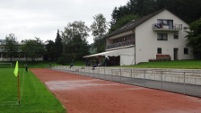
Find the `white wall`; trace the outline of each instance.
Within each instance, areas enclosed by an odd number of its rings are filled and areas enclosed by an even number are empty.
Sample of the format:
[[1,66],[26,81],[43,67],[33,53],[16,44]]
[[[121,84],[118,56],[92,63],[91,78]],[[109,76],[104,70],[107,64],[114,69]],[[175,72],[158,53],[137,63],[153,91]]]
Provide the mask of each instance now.
[[[32,61],[32,59],[30,58],[25,59],[27,58],[13,58],[12,61],[27,61],[25,60],[30,61]],[[10,58],[0,58],[0,61],[10,61]],[[39,58],[35,58],[35,61],[43,61],[43,58],[41,57]]]
[[121,51],[120,60],[120,64],[121,66],[128,65],[134,65],[135,63],[135,54],[134,50],[135,52],[135,47],[133,47],[129,48],[120,49]]
[[[189,51],[189,55],[184,55],[184,49],[186,46],[186,40],[185,36],[188,34],[184,31],[183,27],[188,27],[188,24],[187,24],[183,21],[177,17],[173,14],[166,10],[165,10],[160,13],[156,15],[150,19],[140,25],[135,29],[136,39],[136,63],[144,62],[148,62],[150,58],[151,59],[156,59],[157,49],[158,47],[162,48],[162,54],[170,54],[172,61],[174,57],[173,54],[173,48],[178,48],[178,60],[185,59],[191,59],[192,57],[192,55],[190,53],[190,48]],[[179,35],[179,39],[175,39],[173,38],[174,32],[168,32],[168,40],[166,41],[158,41],[157,38],[157,32],[153,31],[152,26],[155,23],[157,23],[157,19],[171,19],[173,20],[173,24],[182,24],[182,31],[181,29],[178,33]]]

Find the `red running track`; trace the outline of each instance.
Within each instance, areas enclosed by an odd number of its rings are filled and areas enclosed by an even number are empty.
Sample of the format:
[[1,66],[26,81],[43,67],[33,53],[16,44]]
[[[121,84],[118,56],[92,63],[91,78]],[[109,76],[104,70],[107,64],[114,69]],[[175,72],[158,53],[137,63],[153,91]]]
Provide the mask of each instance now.
[[201,98],[192,97],[180,94],[151,89],[130,85],[117,83],[81,76],[74,74],[66,73],[52,70],[44,69],[30,69],[49,89],[60,101],[66,109],[67,109],[68,113],[201,113]]

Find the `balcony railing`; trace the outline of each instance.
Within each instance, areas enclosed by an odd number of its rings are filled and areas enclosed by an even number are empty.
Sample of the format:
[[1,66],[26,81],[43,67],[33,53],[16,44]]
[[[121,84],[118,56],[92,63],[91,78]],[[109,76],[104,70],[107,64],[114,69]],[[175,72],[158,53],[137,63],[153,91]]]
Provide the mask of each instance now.
[[182,24],[174,24],[173,26],[167,25],[163,25],[155,23],[155,24],[152,25],[154,31],[177,31],[182,30]]
[[116,43],[110,44],[106,46],[106,49],[110,49],[115,48],[127,46],[134,45],[135,43],[134,39],[130,40],[128,40]]

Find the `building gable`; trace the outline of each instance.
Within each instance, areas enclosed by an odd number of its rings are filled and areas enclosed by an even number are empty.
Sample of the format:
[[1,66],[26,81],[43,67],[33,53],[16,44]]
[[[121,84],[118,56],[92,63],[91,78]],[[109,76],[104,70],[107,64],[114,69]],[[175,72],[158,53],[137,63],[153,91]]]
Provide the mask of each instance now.
[[154,16],[167,9],[163,9],[158,11],[143,17],[136,20],[134,20],[130,22],[118,29],[112,32],[105,37],[108,38],[121,33],[126,32],[130,30],[137,28],[136,27],[144,22]]

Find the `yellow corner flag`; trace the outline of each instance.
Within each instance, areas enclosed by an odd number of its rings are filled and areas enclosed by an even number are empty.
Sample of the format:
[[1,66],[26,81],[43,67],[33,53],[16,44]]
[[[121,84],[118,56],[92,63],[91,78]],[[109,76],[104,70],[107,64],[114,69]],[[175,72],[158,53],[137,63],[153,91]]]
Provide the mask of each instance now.
[[14,71],[14,75],[17,76],[18,76],[18,61],[16,61],[16,63]]

